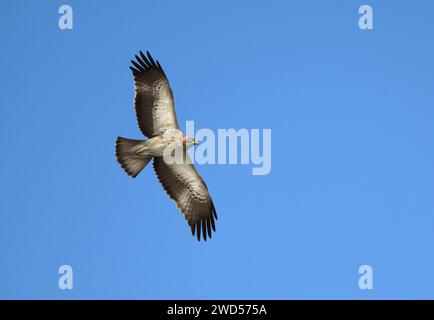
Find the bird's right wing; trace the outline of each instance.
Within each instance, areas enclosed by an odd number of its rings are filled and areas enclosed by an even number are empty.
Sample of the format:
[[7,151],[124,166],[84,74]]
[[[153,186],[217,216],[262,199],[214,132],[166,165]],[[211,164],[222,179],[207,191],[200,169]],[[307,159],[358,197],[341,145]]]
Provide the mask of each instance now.
[[145,136],[150,137],[162,134],[166,129],[179,129],[174,107],[174,97],[167,78],[157,59],[156,63],[148,51],[146,57],[140,50],[140,57],[135,54],[136,61],[131,61],[133,65],[130,68],[133,72],[135,84],[135,107],[139,127]]
[[173,164],[167,164],[162,157],[155,157],[153,163],[154,169],[161,184],[170,197],[175,201],[177,206],[181,211],[190,226],[193,235],[197,234],[198,241],[202,236],[206,242],[207,236],[211,238],[212,231],[215,231],[215,219],[217,219],[217,214],[212,200],[205,183],[195,168],[187,154],[185,163]]

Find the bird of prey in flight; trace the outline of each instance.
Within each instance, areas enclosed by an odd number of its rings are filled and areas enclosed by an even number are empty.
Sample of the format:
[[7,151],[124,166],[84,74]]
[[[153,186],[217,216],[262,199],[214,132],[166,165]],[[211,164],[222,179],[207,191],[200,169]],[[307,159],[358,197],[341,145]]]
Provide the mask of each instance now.
[[[139,55],[135,55],[136,62],[132,60],[130,68],[133,73],[135,84],[135,108],[139,128],[148,140],[136,140],[118,137],[116,141],[116,154],[117,160],[128,175],[135,178],[148,163],[153,159],[153,167],[159,181],[171,199],[174,200],[190,226],[192,234],[200,241],[201,235],[205,241],[210,237],[215,229],[216,211],[212,200],[205,183],[190,160],[186,151],[198,142],[180,131],[174,108],[174,97],[165,73],[158,60],[154,61],[149,52],[144,53],[140,51]],[[173,155],[175,151],[180,149],[183,151],[182,157],[183,161],[167,161],[165,154]]]

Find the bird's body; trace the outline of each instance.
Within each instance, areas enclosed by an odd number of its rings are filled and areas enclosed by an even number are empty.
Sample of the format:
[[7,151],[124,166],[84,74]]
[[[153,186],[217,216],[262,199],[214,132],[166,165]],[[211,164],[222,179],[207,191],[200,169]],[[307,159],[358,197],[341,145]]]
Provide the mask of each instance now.
[[182,141],[175,143],[163,134],[151,138],[147,140],[143,140],[143,142],[136,145],[137,149],[133,150],[137,153],[136,154],[144,156],[150,155],[155,156],[164,156],[164,151],[168,149],[171,145],[175,145],[182,144]]
[[142,155],[151,154],[154,156],[163,156],[164,152],[165,149],[169,147],[171,141],[167,141],[162,135],[148,139],[145,143],[143,149],[139,151],[139,154],[144,154]]
[[[116,141],[116,153],[117,159],[127,174],[135,178],[153,158],[153,166],[159,180],[165,190],[174,201],[189,223],[193,235],[197,234],[198,241],[203,236],[204,240],[211,237],[212,231],[215,231],[215,220],[217,216],[214,205],[205,183],[198,173],[185,151],[199,142],[183,134],[179,129],[174,108],[174,98],[167,78],[159,62],[154,60],[148,52],[146,57],[141,51],[140,56],[135,55],[137,61],[131,61],[134,67],[130,67],[133,72],[135,83],[135,108],[139,126],[143,134],[149,138],[145,140],[136,140],[118,137]],[[180,153],[182,157],[177,157]]]

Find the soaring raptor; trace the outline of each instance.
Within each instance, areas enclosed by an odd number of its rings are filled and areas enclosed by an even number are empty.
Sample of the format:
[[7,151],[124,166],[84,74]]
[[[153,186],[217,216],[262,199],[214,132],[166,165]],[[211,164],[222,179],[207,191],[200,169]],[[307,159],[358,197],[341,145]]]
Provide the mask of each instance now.
[[[133,73],[135,84],[135,107],[139,128],[148,140],[135,140],[119,137],[116,141],[116,154],[117,160],[128,175],[135,178],[148,163],[153,159],[153,167],[160,182],[170,198],[174,200],[190,226],[193,237],[196,233],[199,242],[202,236],[205,241],[210,237],[215,229],[216,211],[212,200],[205,183],[190,160],[186,150],[199,142],[183,134],[179,129],[174,107],[174,97],[167,78],[159,62],[154,60],[148,51],[145,56],[140,50],[140,56],[135,55],[136,62],[132,60],[130,68]],[[182,150],[181,161],[173,161],[175,158],[176,150]]]

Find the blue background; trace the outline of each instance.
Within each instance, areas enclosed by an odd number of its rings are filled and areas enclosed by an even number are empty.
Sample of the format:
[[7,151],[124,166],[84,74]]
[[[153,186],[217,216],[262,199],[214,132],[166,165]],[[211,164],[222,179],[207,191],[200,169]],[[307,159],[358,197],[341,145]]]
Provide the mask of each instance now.
[[[64,1],[2,1],[0,13],[1,160],[0,242],[0,298],[229,298],[364,298],[432,298],[434,289],[434,62],[434,5],[432,1],[183,1],[67,1],[74,8],[74,31],[58,29],[58,8]],[[219,214],[216,234],[211,241],[197,243],[174,203],[167,198],[150,166],[134,181],[123,172],[113,156],[116,135],[140,139],[133,107],[134,90],[129,61],[139,49],[148,50],[163,64],[174,92],[179,122],[184,130],[186,120],[194,120],[197,128],[272,128],[272,170],[268,176],[251,176],[251,165],[205,165],[198,168],[209,187]],[[358,7],[367,3],[374,7],[374,30],[358,29]],[[59,290],[57,270],[64,263],[74,268],[74,290]],[[374,290],[359,290],[358,267],[366,263],[374,268]]]

